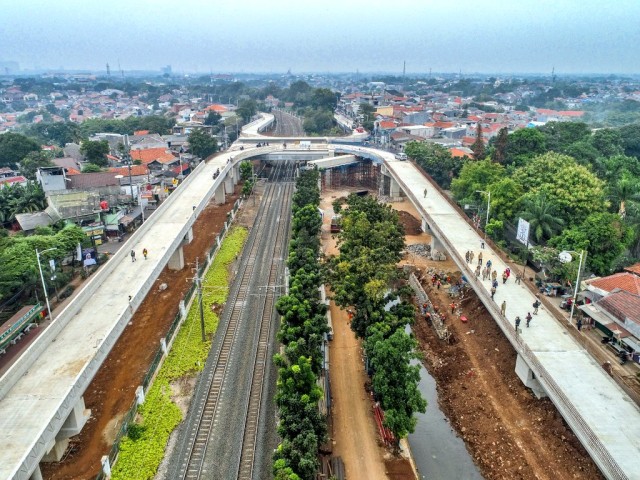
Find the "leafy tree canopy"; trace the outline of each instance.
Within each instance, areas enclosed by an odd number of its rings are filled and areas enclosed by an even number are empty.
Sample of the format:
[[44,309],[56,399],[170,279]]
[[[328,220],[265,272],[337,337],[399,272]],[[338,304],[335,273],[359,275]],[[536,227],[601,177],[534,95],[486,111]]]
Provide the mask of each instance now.
[[217,151],[218,147],[216,139],[204,131],[199,129],[195,129],[189,134],[188,141],[191,153],[203,159],[205,159]]
[[604,183],[595,176],[588,168],[578,164],[572,157],[551,152],[537,157],[527,164],[515,170],[512,178],[520,184],[525,192],[542,193],[569,226],[580,223],[589,213],[606,211],[607,205],[604,193]]
[[52,153],[40,150],[41,151],[33,151],[27,154],[19,163],[20,172],[29,180],[35,180],[38,168],[53,166],[52,157]]
[[12,167],[14,166],[31,152],[38,152],[41,150],[40,146],[35,140],[20,134],[8,132],[9,133],[0,134],[0,167]]
[[451,181],[459,172],[463,165],[463,161],[458,157],[452,157],[450,151],[438,144],[423,142],[417,142],[413,141],[408,143],[405,148],[405,153],[412,158],[443,188],[449,188]]
[[479,197],[478,190],[487,190],[488,186],[498,182],[506,176],[505,168],[502,165],[486,160],[474,162],[467,162],[462,168],[458,177],[453,180],[451,184],[451,189],[457,201],[464,203],[479,203]]
[[84,155],[88,162],[92,163],[99,166],[108,166],[108,161],[106,156],[109,152],[109,145],[106,140],[94,141],[85,140],[81,143],[80,152]]
[[560,249],[573,250],[578,251],[583,249],[587,251],[587,266],[598,275],[610,275],[618,266],[618,262],[622,253],[632,238],[630,230],[618,215],[605,212],[599,212],[588,215],[582,223],[567,230],[550,241],[550,245]]

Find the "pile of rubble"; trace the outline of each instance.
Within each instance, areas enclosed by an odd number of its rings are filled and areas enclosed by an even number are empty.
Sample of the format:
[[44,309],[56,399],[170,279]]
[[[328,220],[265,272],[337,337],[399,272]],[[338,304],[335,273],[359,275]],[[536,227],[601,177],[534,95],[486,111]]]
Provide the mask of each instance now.
[[431,253],[431,246],[428,244],[414,244],[406,247],[406,251],[411,254],[417,255],[425,257],[430,257]]

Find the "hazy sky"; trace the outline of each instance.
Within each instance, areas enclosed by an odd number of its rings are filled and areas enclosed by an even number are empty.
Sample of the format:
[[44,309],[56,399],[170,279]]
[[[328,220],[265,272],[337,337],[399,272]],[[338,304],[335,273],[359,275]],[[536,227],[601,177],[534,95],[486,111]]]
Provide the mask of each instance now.
[[22,69],[43,68],[90,69],[103,72],[107,61],[115,72],[119,63],[124,70],[137,69],[158,70],[169,63],[175,72],[302,72],[359,72],[381,71],[401,73],[403,60],[407,61],[407,73],[436,72],[550,72],[555,65],[556,73],[640,73],[640,0],[366,0],[258,0],[0,0],[0,61],[17,61]]

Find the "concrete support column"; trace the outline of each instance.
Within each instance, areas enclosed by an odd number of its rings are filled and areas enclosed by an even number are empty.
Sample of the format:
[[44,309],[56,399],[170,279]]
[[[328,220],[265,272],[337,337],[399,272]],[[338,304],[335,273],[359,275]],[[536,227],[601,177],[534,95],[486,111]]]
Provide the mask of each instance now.
[[445,251],[445,247],[444,246],[436,236],[432,234],[431,237],[431,242],[430,244],[432,253],[435,249],[436,250],[440,252],[444,252]]
[[36,468],[29,478],[29,480],[43,480],[43,477],[39,467],[38,465]]
[[516,362],[515,371],[517,375],[521,380],[526,387],[530,388],[537,398],[542,398],[547,396],[547,395],[542,386],[536,378],[534,373],[524,359],[518,354]]
[[84,398],[81,396],[70,413],[58,434],[57,438],[68,438],[79,434],[85,424],[89,418],[91,411],[85,408]]
[[181,300],[179,304],[179,310],[180,312],[182,317],[185,317],[187,314],[186,307],[184,301],[185,300]]
[[111,468],[109,458],[106,454],[105,456],[102,456],[101,461],[102,471],[107,478],[110,478],[111,474]]
[[392,176],[390,179],[390,191],[389,196],[392,198],[397,198],[401,196],[401,190],[400,186],[395,180]]
[[184,254],[182,246],[179,246],[170,258],[168,264],[169,269],[176,270],[181,270],[184,266]]
[[332,183],[331,180],[331,169],[326,169],[325,172],[325,185],[327,188],[331,188]]
[[234,180],[232,176],[231,175],[227,175],[224,180],[224,192],[227,194],[232,194],[234,191]]
[[138,386],[135,392],[137,405],[138,404],[139,405],[143,404],[145,400],[145,396],[144,389],[142,386]]
[[193,228],[191,227],[187,232],[185,235],[182,243],[183,245],[192,243],[193,237]]
[[168,352],[167,343],[166,345],[166,340],[163,336],[160,340],[160,346],[163,353],[166,356]]
[[221,184],[217,189],[214,194],[214,199],[215,203],[219,205],[225,203],[225,191],[224,184]]
[[426,220],[427,219],[422,219],[421,222],[421,227],[423,232],[430,232],[430,226]]

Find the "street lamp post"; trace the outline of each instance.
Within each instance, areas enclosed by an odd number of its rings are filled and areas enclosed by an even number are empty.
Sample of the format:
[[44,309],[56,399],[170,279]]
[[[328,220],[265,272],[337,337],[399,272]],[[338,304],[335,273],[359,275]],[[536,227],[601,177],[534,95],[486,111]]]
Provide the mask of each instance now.
[[489,219],[490,211],[490,201],[491,195],[490,191],[488,191],[476,190],[477,193],[482,193],[487,195],[488,196],[487,205],[487,209],[485,227],[485,237],[486,239],[487,231],[487,227]]
[[566,263],[572,261],[571,253],[578,254],[580,255],[576,283],[574,290],[573,298],[570,313],[569,322],[571,325],[574,312],[576,302],[577,298],[578,289],[580,284],[581,271],[583,264],[583,259],[587,260],[586,259],[586,250],[581,250],[580,252],[570,251],[564,251],[560,252],[559,257],[561,262]]
[[37,248],[35,249],[36,253],[39,270],[44,292],[47,308],[48,316],[52,322],[53,318],[52,312],[50,306],[49,299],[44,278],[43,271],[41,265],[40,258],[40,254],[57,249],[55,248],[50,248],[45,250],[40,253]]

